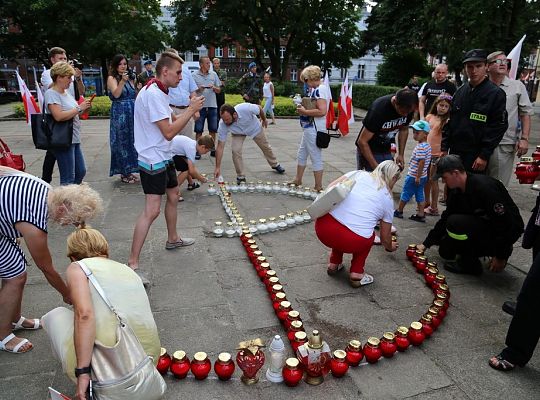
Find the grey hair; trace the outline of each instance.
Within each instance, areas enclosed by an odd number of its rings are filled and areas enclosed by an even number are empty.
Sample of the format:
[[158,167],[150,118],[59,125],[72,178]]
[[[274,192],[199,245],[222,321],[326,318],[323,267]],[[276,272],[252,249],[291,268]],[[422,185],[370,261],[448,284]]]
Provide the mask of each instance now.
[[392,160],[387,160],[380,163],[371,173],[372,178],[378,183],[378,190],[385,186],[389,189],[392,179],[400,175],[401,171],[400,167]]

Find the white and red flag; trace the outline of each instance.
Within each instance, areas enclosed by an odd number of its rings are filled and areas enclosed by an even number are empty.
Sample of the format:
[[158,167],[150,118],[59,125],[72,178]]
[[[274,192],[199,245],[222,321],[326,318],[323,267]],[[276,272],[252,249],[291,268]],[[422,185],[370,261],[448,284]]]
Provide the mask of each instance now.
[[27,124],[31,123],[30,119],[30,115],[37,114],[41,113],[40,109],[34,98],[31,94],[28,88],[23,80],[19,74],[17,70],[16,73],[20,92],[25,111]]
[[333,125],[336,120],[335,112],[333,102],[329,81],[328,71],[326,71],[324,78],[323,83],[327,89],[327,96],[326,96],[329,100],[327,106],[328,107],[326,117],[326,128],[329,129],[333,129]]
[[348,77],[348,73],[341,87],[340,96],[338,106],[338,128],[343,136],[347,135],[349,132],[349,124],[354,122],[354,119],[352,105],[352,84],[349,89]]
[[507,56],[507,59],[511,61],[511,67],[509,71],[509,78],[514,79],[516,79],[517,71],[519,64],[521,51],[523,42],[526,36],[525,34],[516,45],[510,52]]

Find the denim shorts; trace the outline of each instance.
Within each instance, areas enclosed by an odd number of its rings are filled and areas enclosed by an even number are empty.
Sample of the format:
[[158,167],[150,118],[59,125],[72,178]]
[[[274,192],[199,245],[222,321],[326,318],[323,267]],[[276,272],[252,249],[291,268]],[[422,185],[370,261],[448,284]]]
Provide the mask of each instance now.
[[216,107],[204,107],[199,111],[200,115],[199,119],[195,120],[195,126],[194,131],[198,134],[203,133],[204,129],[204,123],[206,119],[207,122],[208,131],[213,133],[217,132],[218,122],[218,112]]
[[408,175],[405,178],[401,195],[400,200],[406,203],[414,196],[417,203],[425,202],[424,188],[428,178],[427,176],[420,179],[420,184],[416,186],[415,177]]

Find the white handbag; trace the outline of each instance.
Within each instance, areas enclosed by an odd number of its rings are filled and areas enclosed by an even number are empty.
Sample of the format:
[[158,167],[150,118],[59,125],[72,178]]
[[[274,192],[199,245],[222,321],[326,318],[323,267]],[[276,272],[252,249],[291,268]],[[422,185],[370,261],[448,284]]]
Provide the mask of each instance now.
[[364,171],[358,171],[349,177],[346,177],[334,185],[327,188],[326,190],[319,194],[312,204],[307,209],[308,212],[313,219],[319,218],[329,213],[333,208],[347,197],[356,183],[356,179],[355,178],[358,173],[362,173]]

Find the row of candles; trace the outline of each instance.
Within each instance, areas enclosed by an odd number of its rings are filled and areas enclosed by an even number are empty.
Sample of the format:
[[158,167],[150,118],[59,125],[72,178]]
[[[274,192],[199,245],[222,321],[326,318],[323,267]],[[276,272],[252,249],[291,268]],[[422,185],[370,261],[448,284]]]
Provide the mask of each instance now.
[[[296,357],[285,359],[283,349],[276,350],[274,343],[280,337],[276,335],[270,346],[271,365],[267,372],[268,379],[276,382],[283,381],[289,386],[296,386],[305,374],[307,383],[315,385],[323,382],[325,375],[331,372],[334,377],[343,377],[350,367],[357,367],[364,358],[370,364],[376,363],[381,357],[390,358],[397,352],[406,351],[410,345],[420,346],[426,338],[430,337],[444,319],[448,309],[450,293],[444,275],[439,274],[436,262],[429,262],[424,254],[413,244],[409,245],[405,254],[419,273],[423,273],[425,281],[435,294],[435,298],[428,310],[419,320],[411,323],[409,328],[400,325],[395,332],[385,332],[380,339],[371,336],[363,346],[359,340],[351,340],[344,350],[335,350],[332,354],[328,345],[315,329],[308,339],[299,311],[293,309],[277,276],[255,241],[252,231],[242,221],[237,225],[243,229],[240,238],[250,261],[259,277],[265,286],[276,314],[286,331],[288,339]],[[183,351],[174,352],[172,359],[163,349],[157,368],[163,373],[170,369],[175,377],[182,379],[191,371],[196,379],[205,379],[211,371],[211,364],[205,352],[195,353],[191,363]],[[243,371],[242,380],[245,384],[257,382],[256,373],[264,365],[263,342],[251,347],[251,352],[241,346],[236,359],[238,366]],[[214,365],[214,370],[220,379],[230,379],[235,369],[230,353],[221,353]],[[226,185],[222,184],[219,192],[223,206],[232,210],[237,223],[241,217],[232,200]]]
[[[219,186],[228,192],[235,193],[263,193],[284,194],[309,200],[315,200],[319,192],[306,187],[297,186],[294,184],[274,182],[275,183],[269,182],[263,183],[261,180],[256,183],[252,182],[247,183],[241,182],[240,184],[225,182]],[[209,195],[214,195],[218,194],[218,189],[216,189],[214,184],[209,184],[207,191]]]
[[[258,220],[250,220],[247,229],[253,235],[263,234],[289,228],[311,222],[312,219],[307,210],[299,210],[295,212],[290,212],[285,215],[280,215],[277,217],[262,218]],[[235,209],[231,211],[232,215],[230,215],[231,221],[226,223],[225,225],[220,221],[215,222],[212,232],[214,237],[226,237],[230,238],[234,237],[241,236],[245,225],[243,225],[243,218],[239,216]]]

